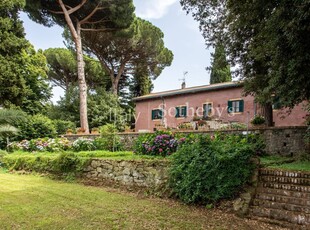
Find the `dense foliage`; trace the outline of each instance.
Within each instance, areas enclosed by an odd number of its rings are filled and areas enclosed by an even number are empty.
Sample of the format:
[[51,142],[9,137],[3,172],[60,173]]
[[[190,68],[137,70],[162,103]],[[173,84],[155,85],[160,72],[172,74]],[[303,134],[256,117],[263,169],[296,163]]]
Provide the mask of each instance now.
[[[130,73],[135,79],[135,74],[137,74],[137,83],[142,80],[147,83],[150,78],[155,79],[157,78],[165,67],[170,66],[173,58],[173,55],[171,51],[165,47],[163,39],[163,34],[161,30],[149,22],[139,18],[135,18],[135,19],[128,29],[120,30],[122,31],[100,32],[95,33],[91,32],[86,32],[82,34],[84,40],[84,44],[87,48],[88,52],[96,56],[110,77],[112,85],[112,92],[117,95],[119,92],[119,82],[122,77],[127,77]],[[148,89],[149,83],[145,89],[143,85],[139,86],[144,90]]]
[[36,155],[22,154],[24,153],[18,154],[13,154],[15,155],[9,154],[4,156],[2,160],[3,166],[11,170],[25,170],[38,172],[45,173],[52,173],[60,176],[65,175],[69,173],[77,174],[81,172],[87,163],[89,159],[87,158],[79,157],[75,154],[71,152],[63,152],[56,155]]
[[47,82],[46,67],[46,61],[44,56],[40,50],[36,52],[30,43],[26,40],[22,23],[19,19],[18,11],[24,8],[25,1],[21,0],[22,1],[13,0],[15,1],[1,1],[0,6],[0,39],[1,43],[0,48],[0,91],[1,105],[8,108],[18,107],[27,112],[33,114],[41,112],[44,108],[44,104],[47,102],[51,95],[50,87]]
[[210,79],[210,84],[220,83],[225,82],[230,82],[232,79],[230,68],[230,66],[226,58],[226,55],[224,46],[220,42],[216,45],[215,49],[215,53],[211,55],[213,59],[211,63],[211,67],[206,69],[211,70]]
[[23,140],[19,142],[14,142],[10,143],[7,147],[8,151],[12,152],[15,151],[39,152],[56,152],[63,151],[71,149],[72,145],[70,141],[68,139],[64,138],[40,138],[36,139],[33,139],[29,141],[27,140]]
[[56,129],[52,120],[45,116],[40,114],[36,115],[27,117],[27,121],[25,122],[20,122],[16,125],[20,130],[17,137],[15,137],[19,140],[29,140],[38,138],[51,137],[49,138],[56,137],[57,133],[56,134]]
[[170,171],[170,185],[179,198],[186,203],[199,203],[203,204],[214,203],[221,199],[232,197],[249,179],[252,174],[253,166],[251,159],[255,153],[254,146],[249,142],[245,136],[233,135],[216,135],[213,139],[206,135],[199,135],[195,140],[191,140],[190,143],[186,142],[177,152],[172,155],[172,159]]
[[177,151],[178,146],[182,144],[185,140],[185,138],[184,137],[176,138],[171,132],[157,131],[156,133],[139,135],[139,136],[136,140],[133,148],[135,153],[138,154],[148,155],[163,156],[168,156]]
[[237,74],[245,79],[245,91],[256,96],[257,100],[264,105],[267,104],[271,111],[272,95],[277,95],[283,107],[292,107],[301,102],[310,98],[310,83],[309,79],[310,63],[310,40],[308,39],[310,31],[309,25],[310,21],[310,0],[293,0],[289,1],[285,0],[274,1],[264,0],[260,1],[244,0],[240,1],[226,0],[181,0],[181,4],[188,13],[191,12],[193,16],[200,24],[200,28],[208,45],[214,44],[221,39],[224,41],[227,48],[231,63],[235,65]]

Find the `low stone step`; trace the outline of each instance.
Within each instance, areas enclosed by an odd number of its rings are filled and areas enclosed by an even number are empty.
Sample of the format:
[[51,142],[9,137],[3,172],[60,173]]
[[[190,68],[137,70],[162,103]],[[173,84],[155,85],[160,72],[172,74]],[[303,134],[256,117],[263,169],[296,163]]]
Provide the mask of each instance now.
[[294,197],[290,197],[278,195],[263,193],[257,193],[255,197],[255,199],[272,201],[274,202],[291,204],[305,206],[310,207],[310,199],[298,198]]
[[260,169],[260,175],[263,176],[271,176],[284,177],[299,178],[310,179],[310,172],[296,171],[282,171],[278,169],[270,169],[262,168],[264,169]]
[[271,182],[259,182],[259,187],[263,187],[276,189],[280,189],[292,191],[301,192],[305,192],[310,193],[310,186],[306,186],[293,184],[287,184]]
[[265,182],[281,183],[284,184],[291,184],[305,186],[310,186],[310,179],[300,178],[287,177],[275,176],[269,176],[261,175],[259,181],[264,183]]
[[306,225],[309,230],[310,224],[310,215],[308,214],[301,213],[292,211],[275,209],[269,208],[264,208],[257,206],[253,206],[250,211],[250,214],[254,216],[264,217],[281,221],[285,221],[290,223],[302,225]]
[[[285,196],[294,197],[298,198],[309,199],[310,201],[310,192],[297,191],[293,191],[285,189],[285,187],[279,188],[272,188],[260,186],[256,188],[256,193],[262,193],[278,195]],[[309,188],[310,190],[310,187]]]
[[253,205],[256,206],[267,208],[277,209],[284,210],[299,212],[305,213],[306,214],[310,214],[310,206],[306,206],[293,204],[284,203],[276,202],[268,200],[254,199],[253,201]]
[[306,225],[301,225],[290,223],[285,221],[281,221],[264,217],[255,216],[251,215],[253,216],[249,216],[250,219],[258,221],[263,222],[277,226],[282,227],[280,228],[284,230],[295,229],[295,230],[299,229],[301,230],[306,229],[308,230]]

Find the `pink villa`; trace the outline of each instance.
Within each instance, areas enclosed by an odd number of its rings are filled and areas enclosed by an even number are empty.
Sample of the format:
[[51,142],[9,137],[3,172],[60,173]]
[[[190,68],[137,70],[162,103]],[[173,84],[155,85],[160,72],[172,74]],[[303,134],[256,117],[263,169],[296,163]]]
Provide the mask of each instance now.
[[[260,106],[254,102],[254,96],[248,96],[244,97],[242,94],[243,90],[242,84],[238,82],[229,82],[223,83],[185,88],[185,84],[182,84],[182,89],[153,93],[139,97],[134,98],[136,105],[136,123],[135,130],[138,132],[149,131],[153,131],[160,127],[178,128],[182,124],[189,124],[198,118],[209,121],[214,123],[225,125],[229,125],[234,123],[250,125],[251,119],[260,113]],[[301,104],[296,106],[289,115],[285,111],[278,109],[278,105],[274,103],[273,117],[275,126],[304,126],[306,113]]]

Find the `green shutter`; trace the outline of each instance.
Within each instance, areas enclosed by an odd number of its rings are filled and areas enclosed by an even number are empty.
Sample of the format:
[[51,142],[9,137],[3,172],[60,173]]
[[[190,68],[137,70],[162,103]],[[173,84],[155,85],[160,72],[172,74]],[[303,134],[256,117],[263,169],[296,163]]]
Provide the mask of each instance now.
[[227,112],[230,113],[232,112],[232,108],[231,110],[232,106],[232,101],[228,101],[228,105]]
[[187,117],[187,107],[185,105],[183,108],[182,106],[183,112],[184,117]]
[[152,110],[152,120],[154,120],[155,114],[155,110]]
[[159,112],[159,118],[162,119],[163,117],[163,110],[160,109]]
[[239,103],[239,112],[244,112],[244,100],[240,100]]
[[176,107],[175,110],[176,108],[176,113],[175,117],[177,117],[177,119],[180,115],[180,107]]

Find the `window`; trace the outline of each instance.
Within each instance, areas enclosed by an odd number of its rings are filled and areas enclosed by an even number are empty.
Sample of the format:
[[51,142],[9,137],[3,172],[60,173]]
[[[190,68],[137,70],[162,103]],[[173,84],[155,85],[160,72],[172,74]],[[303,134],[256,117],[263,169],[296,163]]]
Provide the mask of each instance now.
[[205,103],[207,104],[203,104],[203,118],[206,118],[210,116],[212,112],[212,103]]
[[162,119],[163,115],[163,111],[160,109],[156,109],[152,110],[152,120],[161,119]]
[[176,107],[176,114],[175,116],[176,118],[185,117],[187,116],[187,107],[185,106],[178,106],[180,107]]
[[228,113],[234,113],[243,112],[244,110],[244,101],[242,100],[229,100],[228,103]]

